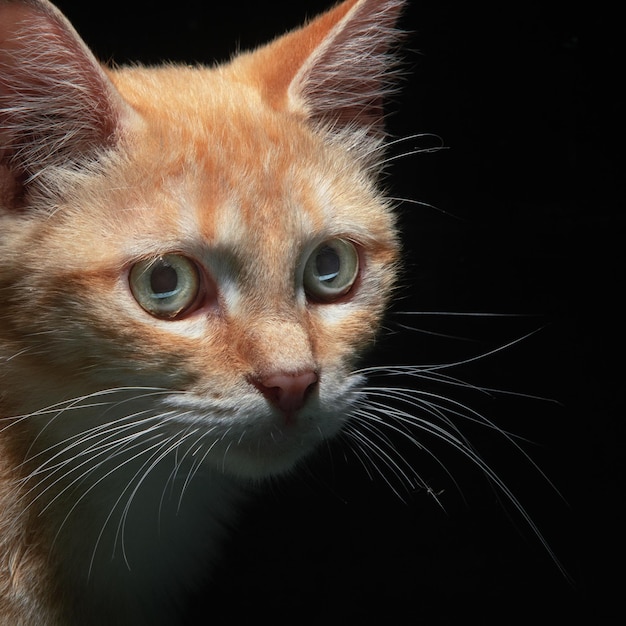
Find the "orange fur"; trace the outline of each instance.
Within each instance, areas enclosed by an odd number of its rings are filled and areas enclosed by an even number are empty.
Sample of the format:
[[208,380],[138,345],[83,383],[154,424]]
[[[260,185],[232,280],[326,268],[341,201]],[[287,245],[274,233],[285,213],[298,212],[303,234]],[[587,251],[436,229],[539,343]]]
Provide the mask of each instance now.
[[[101,543],[118,541],[107,512],[133,527],[145,523],[133,509],[122,516],[115,494],[154,479],[160,495],[173,469],[158,474],[163,464],[206,454],[206,472],[224,503],[236,483],[286,471],[323,439],[337,432],[347,417],[357,379],[350,374],[358,357],[374,337],[394,282],[398,246],[392,211],[376,187],[375,174],[381,134],[380,103],[387,79],[381,77],[401,0],[347,0],[308,25],[222,67],[101,68],[60,13],[44,0],[0,0],[0,145],[0,418],[0,624],[68,624],[122,619],[126,623],[173,623],[175,600],[149,609],[141,602],[162,597],[153,560],[129,548],[136,567],[129,573],[121,557],[100,569]],[[183,255],[200,269],[201,302],[176,319],[159,319],[142,308],[129,288],[129,271],[138,261],[167,254]],[[306,258],[319,243],[338,239],[352,241],[359,251],[360,273],[348,293],[326,304],[309,297],[301,285]],[[283,416],[257,383],[277,376],[297,378],[303,372],[313,372],[315,388],[295,415]],[[190,579],[207,566],[204,560],[165,554]],[[154,467],[141,465],[151,458],[141,427],[165,441]],[[198,517],[214,511],[210,501],[175,536],[197,532]],[[114,434],[127,435],[143,456],[134,460]],[[216,504],[215,518],[230,517],[229,504]],[[99,432],[106,441],[110,460],[94,443]],[[114,463],[129,469],[115,484]],[[332,101],[343,81],[347,88],[333,110]],[[45,127],[49,106],[56,107],[53,126]],[[85,537],[74,546],[70,533],[80,528]],[[99,509],[96,487],[103,490],[104,512]],[[148,581],[132,578],[135,571],[144,572]],[[369,50],[349,48],[352,39]],[[359,62],[360,53],[379,62]],[[84,466],[94,471],[80,481]],[[92,455],[100,464],[83,466]],[[40,48],[31,53],[35,34]]]

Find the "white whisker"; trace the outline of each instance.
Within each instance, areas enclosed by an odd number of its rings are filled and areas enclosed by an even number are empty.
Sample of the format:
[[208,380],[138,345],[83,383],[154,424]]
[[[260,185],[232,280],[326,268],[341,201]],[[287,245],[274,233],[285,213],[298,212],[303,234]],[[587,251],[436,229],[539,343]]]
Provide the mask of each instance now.
[[[171,436],[152,456],[148,458],[129,481],[129,486],[134,482],[135,484],[129,494],[118,524],[113,548],[114,550],[119,538],[122,538],[120,543],[124,560],[129,570],[131,565],[128,560],[127,555],[124,538],[126,525],[129,511],[135,497],[139,489],[157,465],[171,454],[173,450],[178,450],[185,441],[194,435],[196,430],[179,435]],[[112,508],[115,509],[120,501],[123,494],[122,493]],[[140,474],[140,478],[136,480]]]
[[[415,471],[400,469],[412,466],[407,459],[390,457],[394,448],[394,435],[421,452],[426,453],[444,470],[462,495],[460,488],[444,464],[425,444],[423,436],[441,441],[445,446],[455,451],[481,471],[491,485],[511,505],[543,547],[565,577],[570,578],[536,524],[521,502],[508,485],[474,447],[462,429],[463,423],[487,428],[499,436],[558,494],[558,490],[521,445],[523,438],[500,427],[493,421],[466,403],[429,389],[417,388],[414,381],[423,381],[431,385],[462,389],[469,393],[486,394],[490,396],[506,395],[536,400],[551,401],[530,394],[504,391],[471,384],[450,375],[448,371],[498,354],[526,340],[542,329],[537,329],[478,354],[444,363],[421,365],[382,365],[365,367],[354,371],[356,375],[407,382],[406,386],[368,385],[358,392],[358,401],[346,433],[357,449],[355,454],[371,478],[373,469],[388,485],[400,481],[410,488],[417,484],[432,494],[436,494]],[[509,314],[455,313],[443,314],[475,317],[518,317]],[[435,312],[419,312],[414,315],[439,315]]]
[[[73,512],[83,498],[87,496],[96,486],[121,468],[129,464],[157,448],[157,454],[159,450],[163,449],[167,442],[160,441],[149,447],[140,446],[142,449],[136,454],[128,458],[124,458],[121,463],[105,473],[89,486],[87,490],[77,500],[72,508],[68,513],[68,517]],[[100,542],[113,515],[118,505],[132,485],[130,480],[126,487],[122,489],[120,494],[112,506],[109,513],[105,518],[100,531],[96,539],[91,558],[88,573],[90,577]],[[115,549],[115,543],[112,548],[114,555]]]

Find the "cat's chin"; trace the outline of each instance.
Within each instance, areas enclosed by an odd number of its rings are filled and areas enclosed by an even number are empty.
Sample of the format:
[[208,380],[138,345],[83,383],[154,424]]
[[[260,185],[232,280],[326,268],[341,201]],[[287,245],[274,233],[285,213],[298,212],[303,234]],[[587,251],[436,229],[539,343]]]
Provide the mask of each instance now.
[[326,433],[322,436],[318,431],[304,438],[300,437],[294,446],[295,439],[286,435],[284,443],[274,442],[256,447],[243,448],[233,446],[224,457],[220,458],[218,462],[220,470],[226,474],[242,480],[260,481],[290,473],[317,450],[324,440],[332,437],[335,433]]
[[268,455],[263,457],[244,455],[246,454],[233,455],[231,459],[224,465],[223,469],[224,473],[240,480],[256,482],[287,474],[293,471],[299,464],[304,459],[312,453],[315,448],[312,446],[308,453],[295,455]]

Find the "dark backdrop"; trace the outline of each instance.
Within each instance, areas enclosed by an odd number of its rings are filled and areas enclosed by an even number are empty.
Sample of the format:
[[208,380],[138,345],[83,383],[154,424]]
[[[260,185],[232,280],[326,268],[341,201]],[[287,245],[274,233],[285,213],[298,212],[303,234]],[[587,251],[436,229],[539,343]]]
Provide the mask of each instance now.
[[[553,3],[499,3],[499,8],[464,3],[411,1],[402,25],[410,31],[404,56],[407,73],[401,94],[389,106],[392,135],[431,134],[393,146],[386,182],[394,196],[420,201],[400,206],[407,257],[403,289],[372,362],[427,363],[463,360],[538,330],[511,348],[447,372],[481,386],[511,391],[523,395],[448,392],[505,428],[529,440],[523,446],[564,496],[565,503],[503,437],[469,426],[469,436],[517,493],[574,581],[568,583],[521,517],[505,507],[469,463],[434,442],[428,442],[458,480],[462,496],[445,474],[411,447],[404,451],[440,494],[445,511],[423,490],[396,496],[381,478],[371,481],[357,462],[344,463],[339,448],[315,461],[300,476],[272,485],[239,525],[213,587],[189,603],[197,608],[190,624],[212,624],[228,617],[234,624],[257,618],[288,624],[338,623],[347,617],[355,623],[449,624],[464,618],[478,624],[560,623],[579,617],[589,623],[611,623],[623,583],[624,476],[621,461],[624,432],[622,293],[624,266],[624,182],[617,155],[624,142],[618,123],[623,107],[621,66],[617,60],[626,35],[623,22],[597,4],[560,7]],[[96,2],[58,1],[99,58],[118,62],[170,60],[212,62],[265,41],[329,5],[323,0],[284,2],[180,0],[169,5],[137,0]],[[399,311],[486,312],[524,314],[506,317],[404,316]],[[441,145],[446,148],[400,157],[405,152]]]

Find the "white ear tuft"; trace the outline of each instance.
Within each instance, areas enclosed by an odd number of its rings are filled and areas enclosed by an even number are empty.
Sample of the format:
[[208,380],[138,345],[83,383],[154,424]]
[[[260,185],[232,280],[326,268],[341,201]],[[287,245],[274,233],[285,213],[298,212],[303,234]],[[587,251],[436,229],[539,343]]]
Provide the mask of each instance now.
[[236,58],[234,63],[251,77],[266,101],[274,108],[290,111],[338,131],[355,131],[355,135],[380,138],[383,133],[383,101],[392,89],[397,63],[392,51],[401,34],[395,25],[406,0],[345,0],[333,8],[319,16],[301,28],[292,31],[250,54]]
[[289,98],[296,102],[301,102],[312,118],[328,121],[338,126],[365,127],[374,134],[382,132],[384,99],[392,92],[396,59],[391,51],[401,35],[395,25],[404,4],[404,0],[360,0],[353,4],[345,15],[331,30],[298,71],[289,88]]

